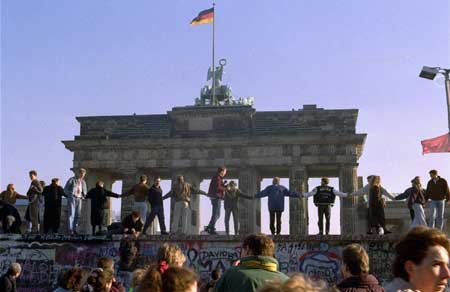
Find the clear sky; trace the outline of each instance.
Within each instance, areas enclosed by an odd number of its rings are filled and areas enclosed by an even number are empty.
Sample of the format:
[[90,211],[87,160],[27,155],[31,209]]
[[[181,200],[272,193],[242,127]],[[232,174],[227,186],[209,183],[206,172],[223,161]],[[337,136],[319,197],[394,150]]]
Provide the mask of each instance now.
[[[431,168],[437,168],[443,177],[450,178],[450,154],[421,155],[420,140],[448,132],[445,93],[442,78],[432,81],[418,78],[422,65],[450,67],[450,1],[390,0],[366,1],[357,0],[307,1],[294,0],[218,1],[216,8],[216,57],[228,59],[224,81],[231,85],[236,96],[255,96],[255,110],[290,110],[310,103],[329,109],[359,108],[357,131],[368,135],[358,174],[364,176],[374,173],[380,174],[387,189],[398,193],[409,186],[410,179],[418,174],[426,179]],[[73,156],[60,141],[73,139],[80,131],[75,116],[101,115],[154,114],[164,113],[174,106],[192,105],[205,81],[207,69],[211,61],[211,25],[189,27],[189,22],[202,10],[211,7],[210,1],[133,1],[3,0],[1,6],[1,189],[12,181],[23,194],[28,186],[27,170],[36,169],[45,181],[57,176],[65,180],[70,176]]]

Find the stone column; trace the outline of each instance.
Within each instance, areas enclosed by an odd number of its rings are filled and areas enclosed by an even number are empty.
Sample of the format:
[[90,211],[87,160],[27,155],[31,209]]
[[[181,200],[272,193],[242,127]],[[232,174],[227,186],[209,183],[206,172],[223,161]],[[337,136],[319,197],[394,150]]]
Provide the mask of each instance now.
[[[136,170],[125,170],[127,171],[122,171],[122,194],[124,194],[130,190],[139,180]],[[121,206],[121,220],[128,215],[133,211],[134,197],[132,196],[128,196],[126,197],[122,197]]]
[[[341,225],[341,235],[351,235],[360,232],[362,228],[366,227],[361,225],[358,221],[358,197],[353,196],[351,197],[341,199],[340,219]],[[358,184],[357,169],[357,164],[346,164],[340,166],[339,177],[339,187],[341,192],[349,193],[354,192],[357,188]]]
[[[261,231],[261,212],[260,199],[254,200],[240,200],[240,204],[238,208],[240,227],[239,234],[245,234],[256,233]],[[243,168],[239,170],[239,187],[243,193],[248,195],[253,196],[260,190],[260,184],[261,180],[259,175],[256,169],[252,168]]]
[[[290,235],[308,235],[308,227],[309,223],[308,216],[308,202],[306,198],[294,198],[290,197],[289,200],[289,231]],[[290,191],[295,191],[300,193],[304,193],[308,191],[308,178],[306,168],[302,166],[296,166],[292,167],[290,171],[289,184]]]

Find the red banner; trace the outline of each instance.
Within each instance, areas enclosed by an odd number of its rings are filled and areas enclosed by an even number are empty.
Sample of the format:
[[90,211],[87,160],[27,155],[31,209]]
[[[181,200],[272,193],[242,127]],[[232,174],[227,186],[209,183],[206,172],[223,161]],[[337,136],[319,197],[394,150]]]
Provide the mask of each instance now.
[[421,141],[422,146],[423,150],[423,154],[432,153],[441,153],[450,152],[450,133],[437,137]]

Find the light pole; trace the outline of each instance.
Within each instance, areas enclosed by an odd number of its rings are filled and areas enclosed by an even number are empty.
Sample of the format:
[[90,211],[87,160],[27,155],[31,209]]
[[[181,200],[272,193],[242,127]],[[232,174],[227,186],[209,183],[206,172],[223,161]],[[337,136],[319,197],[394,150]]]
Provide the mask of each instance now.
[[445,78],[445,85],[447,101],[448,119],[448,123],[449,133],[450,131],[450,69],[448,69],[437,67],[430,67],[424,66],[421,71],[419,76],[426,79],[434,80],[437,74],[442,74]]

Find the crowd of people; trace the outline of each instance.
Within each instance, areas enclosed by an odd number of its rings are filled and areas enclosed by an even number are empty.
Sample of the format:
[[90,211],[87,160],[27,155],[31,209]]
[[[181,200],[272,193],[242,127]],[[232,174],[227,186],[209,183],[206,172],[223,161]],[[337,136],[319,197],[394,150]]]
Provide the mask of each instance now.
[[[331,209],[335,202],[336,197],[363,196],[368,208],[368,234],[386,234],[391,232],[386,227],[384,210],[386,203],[384,197],[394,200],[406,199],[412,220],[411,227],[427,224],[424,209],[425,204],[429,204],[430,210],[429,227],[443,230],[445,202],[450,203],[450,194],[447,181],[439,176],[436,170],[430,170],[430,179],[425,189],[422,187],[421,180],[418,176],[411,180],[412,186],[399,195],[395,197],[381,185],[381,178],[377,175],[367,176],[367,185],[352,193],[343,193],[329,186],[329,179],[325,177],[321,179],[321,184],[309,192],[301,193],[289,190],[280,184],[280,177],[273,178],[272,184],[256,194],[244,194],[234,181],[228,182],[224,179],[227,173],[226,167],[220,167],[211,179],[208,192],[203,191],[185,180],[183,175],[178,176],[170,191],[164,195],[161,186],[161,177],[155,177],[152,185],[150,186],[146,175],[141,175],[138,183],[122,194],[117,194],[105,188],[103,180],[97,181],[95,187],[88,190],[85,179],[86,170],[82,168],[78,170],[76,175],[68,180],[63,189],[58,178],[54,178],[48,186],[38,179],[37,172],[33,170],[29,172],[31,183],[25,196],[16,192],[13,184],[9,184],[6,190],[0,194],[0,219],[3,233],[21,233],[22,219],[14,206],[17,199],[28,199],[28,205],[24,218],[28,225],[28,233],[59,233],[63,197],[67,198],[67,229],[69,234],[77,234],[83,204],[82,200],[91,200],[90,222],[92,227],[92,234],[104,234],[105,211],[110,205],[108,199],[133,196],[133,211],[120,222],[108,226],[109,234],[123,233],[137,236],[145,234],[157,216],[162,236],[168,234],[165,223],[163,200],[170,198],[173,200],[173,217],[170,233],[187,234],[191,199],[195,195],[204,195],[210,198],[212,213],[205,231],[210,234],[216,234],[216,223],[220,216],[222,201],[224,201],[226,234],[230,234],[229,223],[232,215],[235,235],[239,233],[239,206],[244,203],[240,200],[252,200],[268,197],[270,228],[272,235],[279,235],[281,231],[281,219],[284,209],[285,197],[302,198],[313,197],[314,203],[317,207],[319,234],[329,234]],[[41,219],[40,210],[43,207],[44,213]]]
[[[231,262],[231,266],[225,271],[217,269],[212,271],[210,280],[200,281],[194,269],[185,267],[186,258],[181,249],[175,244],[163,243],[159,248],[153,263],[146,267],[137,269],[132,272],[130,287],[125,288],[122,283],[115,278],[115,264],[113,259],[104,257],[98,259],[97,267],[89,270],[79,267],[75,267],[62,271],[58,278],[57,287],[52,287],[54,292],[209,292],[315,292],[330,291],[353,292],[395,292],[400,291],[441,292],[446,290],[450,276],[449,263],[450,241],[446,235],[439,230],[423,226],[419,226],[412,229],[396,243],[393,263],[386,263],[386,269],[392,266],[391,281],[382,286],[375,275],[371,274],[369,255],[360,244],[353,243],[344,247],[341,254],[340,283],[327,283],[319,279],[314,279],[300,273],[285,274],[279,271],[279,264],[275,256],[275,245],[272,238],[262,234],[251,234],[242,241],[240,258]],[[0,292],[15,292],[20,281],[21,267],[19,263],[12,263],[9,269],[0,279]]]

